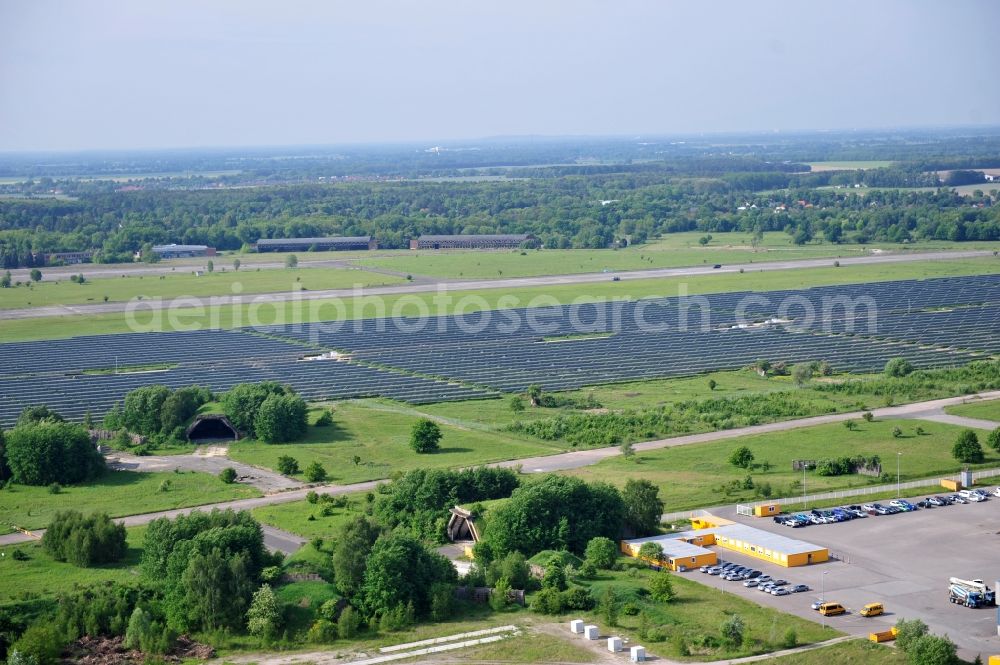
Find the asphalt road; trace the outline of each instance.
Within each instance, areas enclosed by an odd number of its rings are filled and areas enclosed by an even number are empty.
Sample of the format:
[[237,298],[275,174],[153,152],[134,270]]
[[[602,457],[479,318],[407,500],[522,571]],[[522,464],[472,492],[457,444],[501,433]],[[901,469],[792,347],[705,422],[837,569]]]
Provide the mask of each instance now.
[[[290,502],[304,499],[308,491],[313,490],[320,494],[337,495],[371,491],[382,481],[368,481],[362,483],[308,487],[274,493],[260,497],[124,517],[116,520],[128,526],[140,526],[160,517],[171,518],[197,510],[207,511],[216,508],[221,509],[248,510],[263,506]],[[641,451],[701,443],[763,433],[783,431],[859,418],[863,412],[852,412],[777,422],[756,426],[655,440],[636,444],[635,449]],[[500,462],[490,465],[498,467],[521,467],[523,473],[541,473],[572,469],[590,465],[622,453],[617,446]],[[945,406],[1000,398],[1000,391],[992,391],[972,395],[941,399],[872,410],[875,416],[881,418],[931,419],[943,415]],[[280,549],[305,541],[296,535],[268,526],[265,534],[269,547]],[[28,541],[41,536],[42,530],[32,536],[20,533],[0,535],[0,547]],[[995,425],[992,421],[975,421]]]
[[[823,258],[756,263],[727,264],[718,269],[707,266],[640,270],[609,273],[590,273],[482,280],[430,280],[400,285],[368,288],[361,291],[346,289],[218,296],[211,298],[214,305],[235,305],[253,303],[278,303],[290,301],[307,301],[332,298],[351,298],[359,295],[372,296],[429,293],[444,289],[450,292],[489,289],[508,289],[608,282],[617,277],[622,281],[732,273],[804,269],[833,266],[833,258]],[[0,320],[9,320],[60,316],[123,313],[129,305],[123,301],[74,305],[60,305],[15,309],[0,310]],[[862,265],[979,258],[993,256],[991,251],[930,252],[897,254],[887,253],[837,259],[842,267]],[[142,312],[158,310],[173,307],[173,300],[150,300],[142,302]],[[178,302],[176,309],[204,306],[199,304]],[[199,303],[208,303],[208,298],[198,299]]]

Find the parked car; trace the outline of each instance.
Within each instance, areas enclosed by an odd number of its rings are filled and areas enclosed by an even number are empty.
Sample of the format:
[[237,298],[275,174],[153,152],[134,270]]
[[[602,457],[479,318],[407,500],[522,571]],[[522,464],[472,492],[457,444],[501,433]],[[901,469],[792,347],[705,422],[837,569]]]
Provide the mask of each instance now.
[[861,505],[852,505],[847,507],[847,508],[855,517],[860,518],[864,518],[868,517],[868,513],[862,509]]
[[886,515],[893,514],[893,512],[890,508],[883,505],[879,503],[874,503],[876,504],[872,504],[873,510],[879,515]]
[[721,567],[717,566],[713,566],[715,567],[708,568],[710,569],[707,571],[709,575],[715,576],[719,575],[722,571]]
[[890,506],[900,511],[905,512],[909,512],[915,510],[916,506],[904,500],[896,499],[889,502]]
[[818,599],[811,604],[811,609],[818,611],[823,604],[824,604],[824,600],[822,599]]
[[867,514],[872,515],[876,515],[880,514],[875,507],[875,504],[862,504],[862,508]]
[[758,586],[759,582],[755,579],[749,579],[743,583],[743,586],[747,588],[753,588],[757,586]]
[[884,607],[882,603],[868,603],[860,611],[860,615],[863,617],[872,617],[880,615],[884,613]]
[[962,504],[966,504],[970,502],[964,498],[961,494],[950,495],[950,499],[953,503]]
[[981,502],[986,500],[984,496],[980,494],[974,490],[964,489],[959,492],[960,496],[970,502]]
[[931,505],[939,507],[945,506],[946,504],[942,497],[935,496],[926,498],[925,501]]
[[998,487],[994,489],[992,494],[997,497],[1000,497],[1000,486],[998,486]]
[[788,581],[783,579],[777,579],[779,580],[775,580],[771,583],[775,586],[783,586],[788,584]]
[[773,578],[769,575],[763,574],[758,577],[758,582],[763,583],[770,582]]
[[700,572],[704,573],[708,573],[709,569],[713,566],[706,565],[702,565],[699,569]]
[[990,495],[986,490],[982,489],[976,489],[971,491],[980,496],[985,500],[988,500]]
[[748,579],[758,579],[758,582],[762,574],[762,572],[758,570],[750,570],[747,574]]
[[760,591],[765,593],[769,593],[775,587],[770,583],[766,583],[764,584],[759,584],[757,588],[759,592]]
[[928,509],[933,508],[935,504],[931,503],[928,499],[924,499],[917,502],[916,505],[919,508],[924,509]]
[[790,594],[790,592],[787,588],[783,587],[775,587],[770,593],[774,596],[785,596]]
[[847,610],[840,603],[832,602],[821,603],[818,611],[825,616],[834,616],[844,614]]
[[810,590],[810,586],[803,584],[798,584],[791,587],[790,591],[794,593],[802,592],[806,592]]

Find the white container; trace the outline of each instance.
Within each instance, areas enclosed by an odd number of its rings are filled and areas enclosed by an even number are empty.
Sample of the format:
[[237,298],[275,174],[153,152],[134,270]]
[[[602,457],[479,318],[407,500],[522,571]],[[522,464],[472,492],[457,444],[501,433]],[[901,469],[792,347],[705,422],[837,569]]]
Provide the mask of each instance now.
[[587,640],[599,640],[599,631],[597,625],[587,625],[584,629],[584,635]]
[[607,641],[607,645],[608,651],[615,653],[622,651],[622,639],[619,637],[610,637]]
[[584,631],[584,622],[581,620],[572,620],[569,625],[571,632],[577,634],[582,634]]
[[630,650],[630,662],[644,662],[646,659],[645,648],[642,646],[633,646]]

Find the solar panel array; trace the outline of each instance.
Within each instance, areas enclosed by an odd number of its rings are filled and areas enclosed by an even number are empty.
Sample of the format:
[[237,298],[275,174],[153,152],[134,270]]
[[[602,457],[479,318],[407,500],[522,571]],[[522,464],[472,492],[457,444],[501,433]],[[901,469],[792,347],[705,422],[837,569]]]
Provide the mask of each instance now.
[[[604,383],[681,376],[744,367],[758,358],[791,363],[826,359],[840,372],[878,372],[891,357],[904,357],[920,368],[957,365],[985,355],[1000,354],[1000,275],[846,285],[760,293],[742,292],[691,297],[484,312],[455,316],[273,326],[255,330],[152,333],[82,337],[53,341],[0,344],[0,424],[9,426],[25,406],[45,404],[76,420],[88,410],[101,415],[133,388],[156,383],[174,387],[199,384],[220,392],[238,383],[271,380],[287,383],[309,400],[378,396],[416,403],[495,397],[498,392],[520,391],[534,382],[551,391]],[[159,364],[176,365],[163,371],[93,374],[84,371]],[[339,359],[303,361],[303,357],[333,348],[348,355]]]

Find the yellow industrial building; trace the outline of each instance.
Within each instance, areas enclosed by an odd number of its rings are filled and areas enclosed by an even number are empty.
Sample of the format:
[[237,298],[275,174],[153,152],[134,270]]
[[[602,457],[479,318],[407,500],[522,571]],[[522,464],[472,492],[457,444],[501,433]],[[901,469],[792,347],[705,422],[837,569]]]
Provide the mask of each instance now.
[[692,518],[693,530],[645,538],[623,541],[621,545],[622,552],[635,558],[644,542],[656,542],[662,547],[664,554],[663,565],[673,570],[691,569],[706,565],[714,565],[717,561],[716,553],[706,547],[716,546],[786,567],[794,567],[823,562],[829,560],[829,552],[827,548],[753,527],[740,524],[710,515]]

